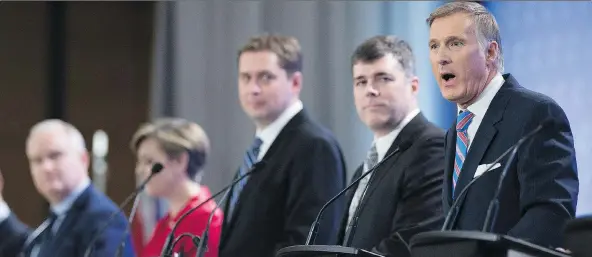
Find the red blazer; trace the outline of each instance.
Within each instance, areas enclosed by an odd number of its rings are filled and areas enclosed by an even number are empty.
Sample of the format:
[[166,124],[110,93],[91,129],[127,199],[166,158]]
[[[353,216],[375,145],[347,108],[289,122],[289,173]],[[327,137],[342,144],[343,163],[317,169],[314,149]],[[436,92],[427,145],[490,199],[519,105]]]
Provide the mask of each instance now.
[[[182,215],[192,208],[198,205],[212,195],[207,187],[201,186],[200,194],[190,199],[186,205],[175,217],[171,218],[168,214],[159,220],[149,241],[137,255],[141,257],[155,257],[160,256],[166,237],[170,233],[172,228],[179,218]],[[215,201],[210,201],[190,214],[179,224],[174,234],[175,239],[183,233],[189,233],[201,237],[207,223],[210,213],[216,206]],[[218,208],[213,217],[209,230],[208,249],[205,254],[205,257],[217,257],[223,218],[223,212]],[[189,237],[185,237],[177,243],[173,249],[175,253],[180,251],[181,247],[186,254],[185,256],[195,256],[197,250]]]

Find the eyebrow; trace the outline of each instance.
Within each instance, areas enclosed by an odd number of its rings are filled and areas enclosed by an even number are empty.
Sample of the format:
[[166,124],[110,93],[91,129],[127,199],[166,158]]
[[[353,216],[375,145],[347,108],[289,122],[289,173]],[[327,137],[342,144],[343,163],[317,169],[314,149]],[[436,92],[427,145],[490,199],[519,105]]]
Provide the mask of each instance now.
[[[462,41],[466,41],[466,40],[458,36],[450,36],[445,38],[444,42],[448,42],[456,40]],[[429,43],[427,44],[430,45],[437,42],[439,40],[434,39],[430,39]]]
[[[386,72],[385,72],[379,71],[381,72],[377,72],[373,74],[372,73],[372,77],[385,76],[392,76],[392,75]],[[365,75],[361,75],[356,77],[355,76],[354,80],[358,80],[365,79],[366,77]]]

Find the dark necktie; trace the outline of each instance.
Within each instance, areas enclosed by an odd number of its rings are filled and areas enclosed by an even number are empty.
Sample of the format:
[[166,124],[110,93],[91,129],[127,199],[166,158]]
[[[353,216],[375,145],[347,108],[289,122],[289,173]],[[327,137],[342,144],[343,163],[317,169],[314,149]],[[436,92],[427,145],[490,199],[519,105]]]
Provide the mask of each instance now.
[[[257,156],[258,156],[261,144],[263,143],[261,139],[257,138],[256,137],[250,148],[245,152],[243,163],[239,169],[238,178],[242,176],[247,173],[250,169],[257,161]],[[235,208],[243,188],[247,184],[248,176],[235,185],[231,196],[229,208],[228,213],[228,217],[230,218]]]

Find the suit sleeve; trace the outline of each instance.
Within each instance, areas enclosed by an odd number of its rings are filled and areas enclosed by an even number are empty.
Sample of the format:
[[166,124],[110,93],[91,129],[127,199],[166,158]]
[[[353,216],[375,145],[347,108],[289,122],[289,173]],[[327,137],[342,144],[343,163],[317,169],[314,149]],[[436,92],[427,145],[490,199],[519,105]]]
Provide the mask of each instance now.
[[130,234],[125,234],[127,222],[127,220],[124,215],[119,215],[102,233],[98,234],[96,241],[92,242],[93,238],[105,224],[104,222],[108,220],[111,213],[106,212],[98,215],[94,215],[88,222],[90,224],[94,224],[93,229],[87,230],[88,232],[83,235],[82,245],[84,246],[79,248],[81,252],[76,256],[84,256],[87,247],[92,247],[92,254],[89,256],[98,257],[114,257],[117,250],[125,235],[125,247],[122,251],[122,256],[127,257],[135,257]]
[[17,256],[22,250],[24,244],[26,240],[31,232],[28,226],[24,224],[11,212],[6,219],[0,223],[0,256]]
[[405,171],[405,178],[399,183],[401,190],[401,197],[397,204],[397,207],[392,221],[390,237],[383,239],[372,251],[388,256],[409,256],[408,243],[411,237],[418,233],[427,231],[437,229],[441,226],[443,219],[441,192],[443,182],[444,164],[443,157],[444,159],[443,137],[432,137],[427,140],[425,140],[414,155],[414,159],[409,165]]
[[522,216],[518,223],[509,231],[509,235],[522,238],[544,246],[559,247],[562,241],[563,227],[566,221],[574,217],[575,213],[579,186],[573,137],[568,119],[562,109],[553,102],[543,102],[537,107],[532,119],[525,128],[525,133],[531,130],[547,119],[553,120],[554,127],[542,131],[523,146],[517,157],[517,172],[520,185],[520,207]]
[[[289,167],[287,195],[285,206],[285,220],[282,238],[276,248],[278,249],[286,246],[305,243],[309,229],[323,205],[345,187],[345,165],[339,148],[336,143],[322,138],[315,138],[310,140],[301,140]],[[345,198],[341,197],[330,206],[324,213],[315,244],[334,244],[344,206]]]

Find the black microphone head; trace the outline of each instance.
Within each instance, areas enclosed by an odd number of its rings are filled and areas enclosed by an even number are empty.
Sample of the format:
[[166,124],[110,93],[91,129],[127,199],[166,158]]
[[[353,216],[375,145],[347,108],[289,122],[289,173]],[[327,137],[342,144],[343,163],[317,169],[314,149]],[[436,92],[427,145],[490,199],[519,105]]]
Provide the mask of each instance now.
[[161,172],[164,167],[161,163],[156,163],[152,166],[151,170],[151,174],[156,174],[160,172]]

